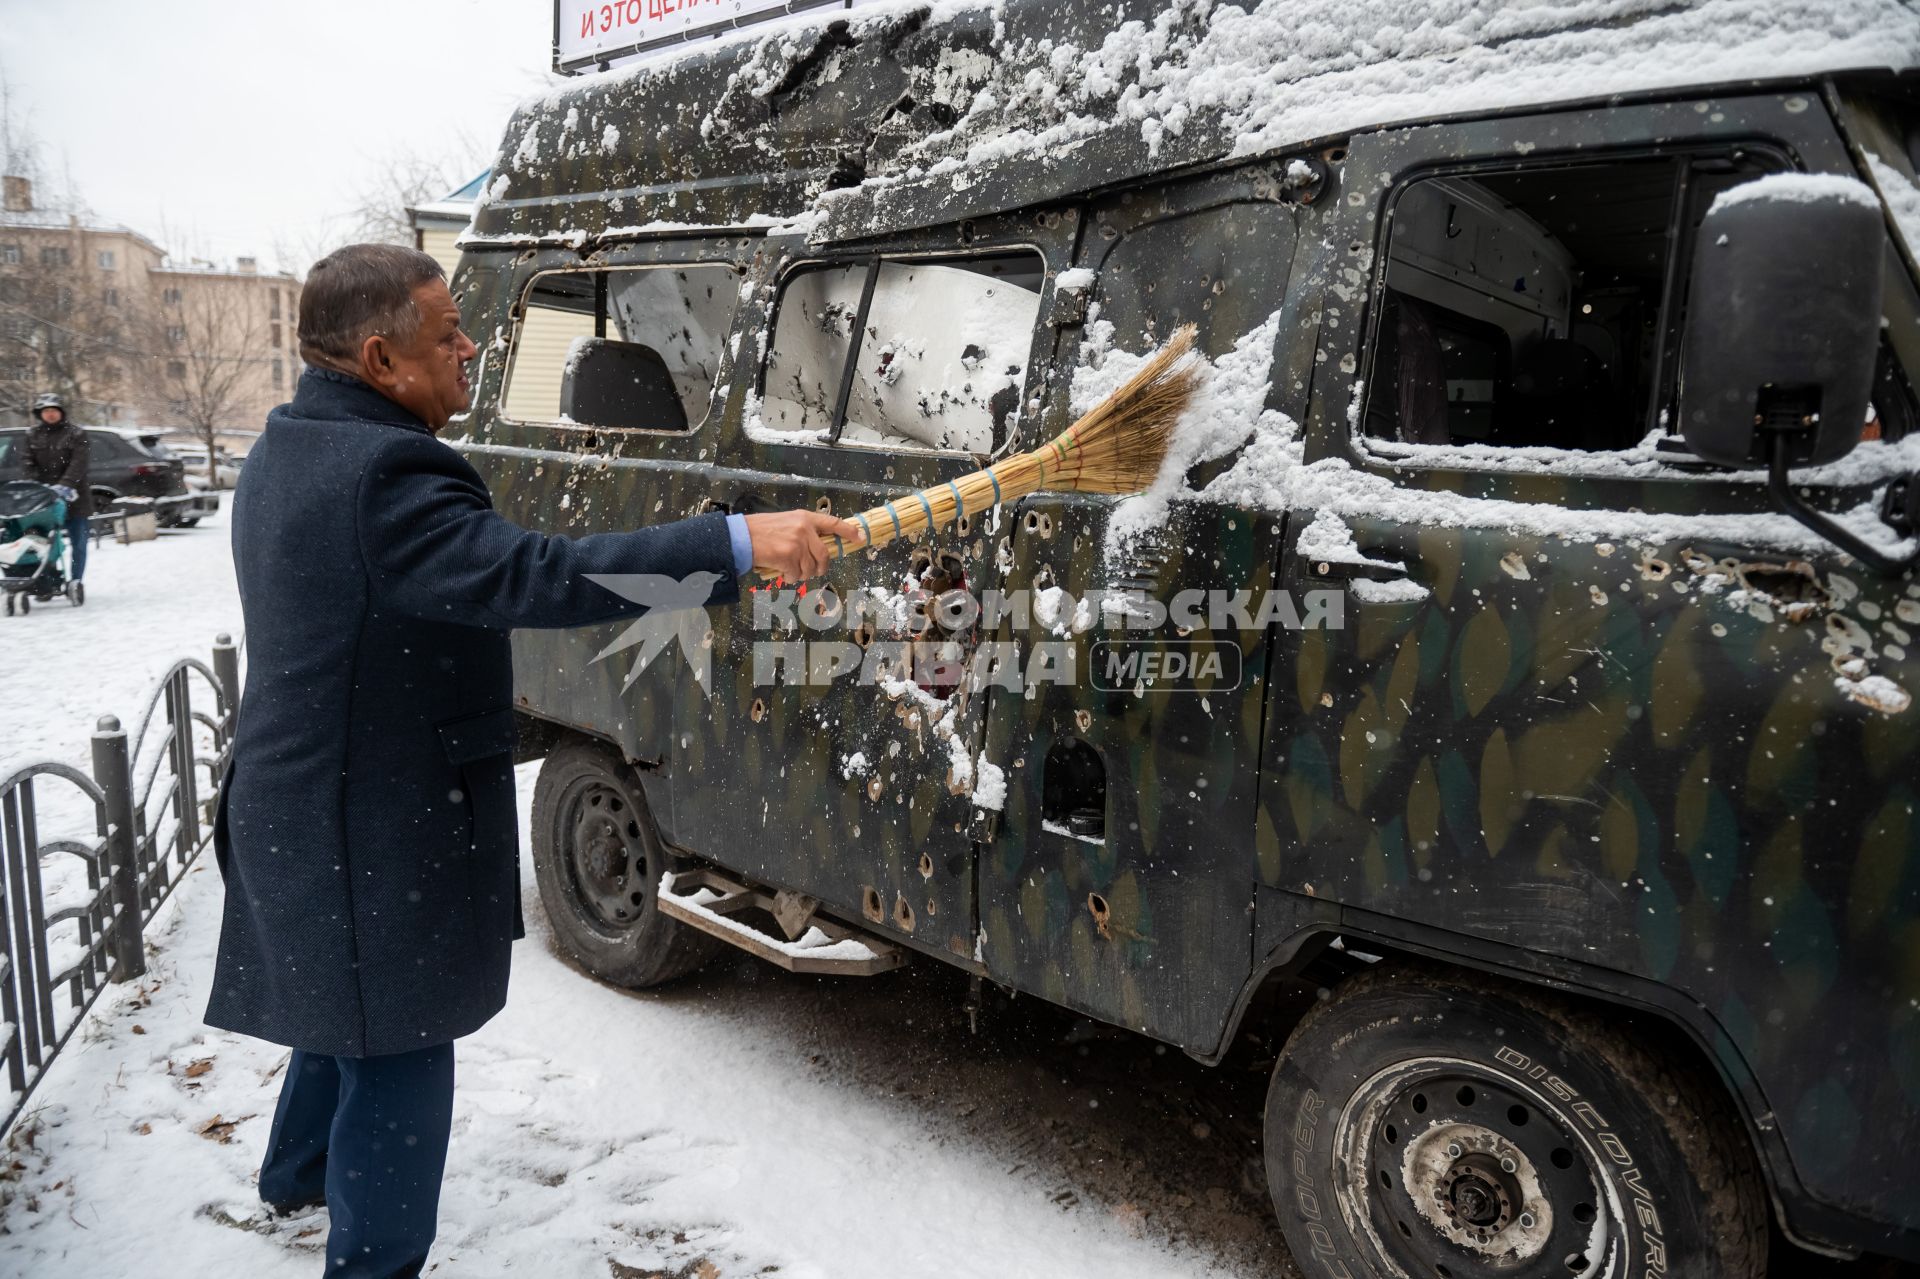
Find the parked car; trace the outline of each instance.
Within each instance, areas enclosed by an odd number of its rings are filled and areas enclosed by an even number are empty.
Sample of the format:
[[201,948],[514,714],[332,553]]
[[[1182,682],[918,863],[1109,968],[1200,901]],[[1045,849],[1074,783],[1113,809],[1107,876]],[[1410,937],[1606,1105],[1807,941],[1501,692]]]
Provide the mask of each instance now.
[[[192,492],[187,484],[184,463],[171,453],[158,432],[131,429],[89,426],[89,468],[96,515],[105,515],[128,506],[150,506],[163,527],[190,527],[219,508],[218,494]],[[0,427],[0,480],[24,478],[19,459],[19,443],[28,427]]]
[[[208,477],[208,457],[204,445],[180,442],[177,438],[166,442],[171,454],[182,462],[189,484],[197,481],[205,488]],[[242,460],[233,458],[222,449],[215,454],[212,488],[231,490],[237,483]]]
[[[1312,1275],[1761,1275],[1772,1222],[1792,1246],[1920,1259],[1920,817],[1920,591],[1912,572],[1920,278],[1889,207],[1914,201],[1915,79],[1853,70],[1689,87],[1670,8],[1598,22],[1544,8],[1479,49],[1470,33],[1400,69],[1374,41],[1328,36],[1238,56],[1263,78],[1216,89],[1184,63],[1223,31],[1263,29],[1239,7],[1011,0],[812,22],[559,88],[514,116],[452,285],[482,351],[459,441],[514,521],[572,535],[720,509],[872,509],[1045,442],[1183,323],[1216,369],[1193,470],[1166,506],[1048,491],[837,562],[809,596],[823,615],[863,591],[1112,591],[1147,607],[1073,613],[1040,633],[1011,621],[932,623],[964,652],[1065,642],[1083,676],[1053,683],[947,685],[759,664],[770,638],[805,650],[808,627],[770,630],[747,601],[676,630],[707,680],[618,625],[514,636],[519,758],[543,757],[531,822],[539,891],[559,946],[595,976],[639,987],[673,979],[730,943],[794,969],[868,976],[930,960],[1218,1061],[1249,1039],[1277,1050],[1264,1122],[1269,1190],[1295,1258]],[[1128,644],[1155,654],[1234,648],[1238,678],[1171,692],[1084,677]],[[1184,593],[1261,594],[1335,597],[1339,624],[1177,620]],[[1582,53],[1578,77],[1504,78],[1537,50]],[[1604,52],[1634,69],[1627,93],[1596,90],[1590,68]],[[1146,20],[1119,53],[1086,66],[1124,16]],[[1176,91],[1206,100],[1163,120]]]

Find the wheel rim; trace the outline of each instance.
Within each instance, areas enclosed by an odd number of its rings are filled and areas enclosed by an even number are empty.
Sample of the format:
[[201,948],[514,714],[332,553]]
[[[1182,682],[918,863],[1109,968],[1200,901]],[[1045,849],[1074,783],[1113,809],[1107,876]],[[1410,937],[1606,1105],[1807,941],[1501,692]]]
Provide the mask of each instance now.
[[1621,1239],[1621,1206],[1599,1171],[1595,1152],[1559,1105],[1527,1084],[1476,1063],[1428,1058],[1385,1070],[1358,1089],[1342,1114],[1335,1134],[1340,1173],[1335,1189],[1343,1215],[1356,1237],[1369,1239],[1389,1265],[1405,1275],[1456,1279],[1499,1274],[1504,1279],[1587,1279],[1606,1274]]
[[641,815],[619,789],[602,781],[588,780],[569,790],[561,807],[560,831],[566,842],[565,864],[571,892],[589,921],[606,932],[621,933],[637,927],[644,914],[652,864],[642,832]]

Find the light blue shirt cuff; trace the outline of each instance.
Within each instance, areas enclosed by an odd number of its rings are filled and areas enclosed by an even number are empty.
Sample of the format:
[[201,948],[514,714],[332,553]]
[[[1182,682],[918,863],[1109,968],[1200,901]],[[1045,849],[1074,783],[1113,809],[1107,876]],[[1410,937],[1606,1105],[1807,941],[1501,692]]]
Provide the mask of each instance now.
[[726,518],[731,545],[736,576],[744,576],[752,569],[752,543],[745,516],[741,514],[728,514]]

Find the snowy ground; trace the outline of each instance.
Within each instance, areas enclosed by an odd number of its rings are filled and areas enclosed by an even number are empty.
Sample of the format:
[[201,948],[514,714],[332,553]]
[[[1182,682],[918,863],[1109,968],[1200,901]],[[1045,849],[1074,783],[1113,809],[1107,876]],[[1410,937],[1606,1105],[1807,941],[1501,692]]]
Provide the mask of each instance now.
[[[963,982],[929,964],[868,982],[795,977],[741,956],[665,991],[640,996],[595,984],[553,958],[528,871],[529,939],[517,947],[509,1010],[459,1047],[457,1117],[432,1274],[580,1276],[907,1276],[1277,1276],[1291,1273],[1266,1206],[1253,1140],[1264,1074],[1255,1063],[1208,1070],[1144,1041],[1025,1002],[989,1004],[979,1036],[964,1027]],[[221,1220],[245,1216],[286,1052],[202,1026],[222,889],[211,860],[202,860],[148,928],[149,976],[106,993],[36,1093],[0,1167],[0,1274],[291,1277],[319,1273],[323,1212],[260,1235]],[[15,668],[49,672],[8,689],[0,716],[9,761],[30,754],[84,760],[91,721],[104,710],[131,716],[153,676],[239,622],[222,522],[141,546],[100,548],[85,610],[53,605],[6,630]],[[534,768],[521,769],[523,815]]]

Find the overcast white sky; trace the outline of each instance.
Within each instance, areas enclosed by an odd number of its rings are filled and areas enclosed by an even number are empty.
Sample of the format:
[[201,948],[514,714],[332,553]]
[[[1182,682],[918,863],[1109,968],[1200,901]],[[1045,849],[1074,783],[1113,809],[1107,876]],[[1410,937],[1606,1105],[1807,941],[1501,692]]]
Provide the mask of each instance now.
[[227,259],[249,252],[271,262],[279,244],[298,251],[346,229],[339,219],[395,152],[455,157],[462,152],[461,134],[478,143],[486,166],[514,102],[548,82],[552,0],[15,0],[0,0],[0,71],[47,148],[51,168],[65,167],[98,217],[129,225],[174,250]]

